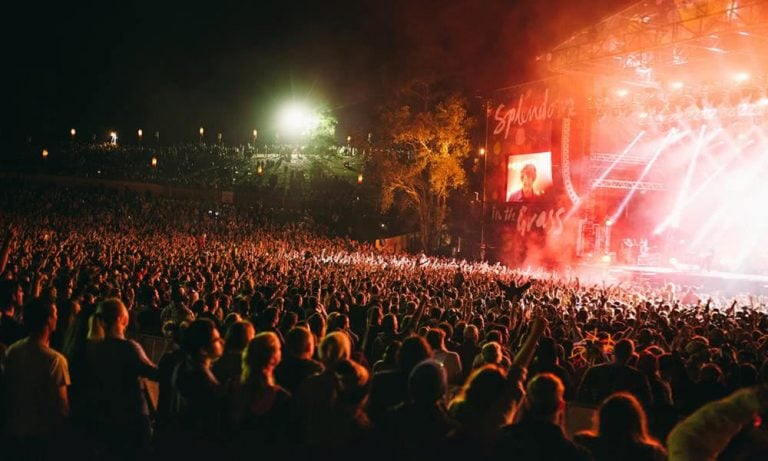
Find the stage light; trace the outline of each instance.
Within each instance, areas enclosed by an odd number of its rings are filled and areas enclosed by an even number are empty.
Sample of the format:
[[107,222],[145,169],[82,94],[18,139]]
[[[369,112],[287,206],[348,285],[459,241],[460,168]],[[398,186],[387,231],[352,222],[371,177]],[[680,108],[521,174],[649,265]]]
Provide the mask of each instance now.
[[649,114],[646,112],[640,112],[639,114],[639,118],[643,119],[648,118]]
[[484,156],[486,152],[485,148],[480,148],[479,150],[479,154],[480,156]]
[[675,266],[679,265],[678,264],[678,262],[677,258],[673,257],[670,257],[668,261],[670,265]]
[[733,78],[736,82],[741,83],[748,81],[750,78],[750,74],[745,72],[740,72],[735,74],[734,74]]
[[605,225],[609,227],[611,227],[614,223],[615,222],[611,219],[607,219],[605,222]]
[[199,135],[202,137],[204,134],[204,129],[205,128],[201,127],[199,129]]
[[670,84],[670,85],[672,89],[682,89],[684,85],[683,82],[679,81],[675,81]]
[[358,184],[362,184],[363,182],[363,175],[361,172],[359,175],[358,173],[357,182]]
[[143,130],[138,128],[137,133],[139,139],[140,141],[143,136]]
[[47,158],[49,154],[48,150],[47,149],[43,149],[42,152],[42,156],[43,158]]
[[114,132],[110,132],[110,141],[112,145],[117,145],[117,133],[113,131]]
[[260,163],[257,167],[257,173],[258,175],[262,175],[263,173],[263,168],[261,164]]
[[70,131],[70,135],[74,138],[76,134],[76,129],[74,128],[73,127]]
[[624,97],[628,95],[629,93],[629,91],[625,89],[620,89],[616,91],[617,96],[622,97]]
[[152,157],[151,161],[151,165],[154,169],[157,165],[157,159],[156,157]]
[[611,263],[611,256],[608,254],[606,254],[602,256],[601,259],[602,262],[607,264]]
[[319,124],[320,120],[318,115],[304,105],[296,102],[292,102],[283,107],[278,114],[278,122],[281,132],[285,132],[289,134],[298,135],[307,134],[316,128]]

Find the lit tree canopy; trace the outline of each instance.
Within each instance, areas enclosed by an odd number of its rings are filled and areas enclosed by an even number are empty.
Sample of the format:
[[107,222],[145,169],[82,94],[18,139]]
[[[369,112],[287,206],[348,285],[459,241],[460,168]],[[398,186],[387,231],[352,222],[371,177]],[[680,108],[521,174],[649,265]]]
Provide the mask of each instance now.
[[468,131],[473,122],[468,116],[464,101],[460,96],[452,95],[433,102],[426,92],[412,92],[419,107],[414,104],[407,104],[384,111],[384,122],[391,145],[379,153],[378,163],[382,182],[381,207],[384,212],[396,206],[402,211],[411,210],[418,214],[421,245],[426,252],[436,249],[440,232],[444,224],[448,210],[447,202],[450,192],[463,186],[466,178],[461,161],[471,152]]

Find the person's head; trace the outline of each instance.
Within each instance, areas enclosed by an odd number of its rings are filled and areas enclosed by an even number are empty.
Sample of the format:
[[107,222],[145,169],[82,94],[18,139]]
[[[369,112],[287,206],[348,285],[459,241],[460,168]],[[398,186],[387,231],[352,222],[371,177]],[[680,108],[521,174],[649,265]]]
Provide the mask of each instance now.
[[298,321],[298,317],[297,313],[293,312],[286,312],[283,316],[280,322],[280,328],[279,326],[281,332],[287,332],[297,325]]
[[528,163],[524,165],[520,172],[520,177],[522,185],[522,188],[525,194],[531,193],[533,190],[533,185],[537,177],[537,171],[535,167],[532,163]]
[[542,337],[539,341],[536,356],[538,361],[542,364],[547,365],[551,365],[557,362],[557,350],[555,341],[551,338],[547,337]]
[[465,342],[476,344],[479,340],[479,332],[478,328],[474,325],[469,324],[465,327],[463,331],[463,337]]
[[390,333],[397,333],[398,329],[398,322],[397,317],[393,314],[388,314],[383,317],[381,325],[384,331]]
[[182,347],[186,354],[191,357],[200,360],[213,360],[219,357],[223,354],[223,341],[215,325],[210,319],[203,318],[194,320],[189,325],[183,333],[182,340]]
[[277,327],[279,320],[279,312],[277,308],[273,307],[268,307],[261,315],[259,318],[261,324],[263,328],[273,328]]
[[330,333],[323,338],[320,344],[319,351],[319,355],[320,359],[327,368],[334,368],[336,364],[342,360],[351,358],[351,343],[349,338],[345,332],[336,331]]
[[622,339],[615,344],[614,348],[614,352],[615,362],[621,364],[626,364],[632,357],[635,351],[634,346],[634,342],[630,339]]
[[326,320],[324,316],[318,313],[314,313],[307,320],[307,324],[314,337],[319,340],[319,339],[324,337],[326,332]]
[[241,353],[255,336],[255,330],[250,321],[238,321],[231,324],[227,330],[224,349],[230,352]]
[[314,353],[315,344],[313,335],[306,327],[293,327],[288,333],[285,338],[286,344],[285,343],[286,354],[292,357],[303,359],[311,359]]
[[718,383],[722,381],[723,377],[723,371],[717,364],[713,363],[706,363],[700,367],[699,374],[699,378],[701,382]]
[[645,351],[639,354],[637,367],[640,371],[647,375],[654,376],[659,373],[659,361],[657,357],[651,353]]
[[349,318],[346,314],[342,313],[335,312],[328,316],[327,327],[329,331],[341,331],[349,329]]
[[410,336],[404,340],[402,345],[398,353],[398,366],[403,373],[408,373],[420,362],[432,357],[432,350],[424,339],[419,336]]
[[38,336],[44,334],[49,334],[54,331],[57,323],[57,312],[55,303],[37,297],[24,308],[24,324],[31,336]]
[[80,311],[80,306],[78,301],[67,298],[57,302],[57,317],[58,315],[57,331],[65,333],[70,326],[75,322],[77,315]]
[[242,381],[244,381],[264,379],[272,385],[272,374],[275,367],[281,362],[281,346],[280,341],[276,334],[272,332],[263,332],[256,335],[246,348],[243,354],[242,361],[243,372]]
[[4,313],[7,315],[14,315],[15,308],[22,305],[24,292],[21,284],[14,280],[2,279],[4,280],[0,280],[0,312]]
[[426,335],[426,339],[431,348],[435,351],[445,350],[445,339],[446,335],[445,331],[439,328],[433,328],[428,331]]
[[554,422],[559,422],[560,416],[565,406],[564,397],[564,386],[562,382],[556,375],[549,373],[543,373],[535,376],[530,380],[526,388],[526,415],[534,418]]
[[365,367],[350,359],[344,359],[338,363],[334,372],[338,380],[339,385],[337,397],[340,404],[349,407],[357,408],[362,406],[366,401],[368,395],[370,380],[370,374]]
[[604,400],[600,406],[598,413],[599,420],[598,424],[599,436],[608,440],[614,440],[618,442],[628,441],[641,442],[647,442],[650,438],[647,431],[646,416],[642,406],[634,395],[622,392],[613,394]]
[[501,368],[495,365],[486,365],[474,370],[454,400],[452,404],[460,404],[462,408],[459,418],[464,425],[477,425],[489,428],[497,428],[510,423],[516,401],[508,401],[505,397],[507,393],[507,375]]
[[439,362],[432,360],[425,360],[417,365],[411,372],[409,376],[408,388],[411,399],[416,403],[433,404],[441,400],[445,394],[447,387],[447,376],[444,366]]
[[129,314],[127,309],[121,300],[117,298],[109,298],[99,303],[95,314],[103,323],[106,336],[122,336],[129,323]]
[[481,352],[482,359],[484,364],[492,364],[496,365],[500,364],[503,358],[502,349],[499,343],[494,341],[491,341],[483,345]]

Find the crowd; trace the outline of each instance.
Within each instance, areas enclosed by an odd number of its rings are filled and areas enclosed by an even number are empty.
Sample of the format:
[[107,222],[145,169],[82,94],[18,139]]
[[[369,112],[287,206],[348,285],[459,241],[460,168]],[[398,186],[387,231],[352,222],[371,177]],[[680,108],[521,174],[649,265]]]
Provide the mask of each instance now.
[[[379,254],[372,245],[328,236],[304,216],[99,190],[43,189],[7,184],[0,186],[0,222],[8,229],[0,249],[0,340],[3,350],[0,455],[4,459],[226,459],[233,456],[301,458],[593,460],[646,460],[767,459],[768,439],[762,417],[768,409],[768,311],[761,297],[722,298],[671,285],[655,287],[586,282],[572,273],[531,273],[491,264],[404,254]],[[594,409],[595,423],[570,436],[565,418],[571,408]],[[137,339],[148,335],[167,338],[162,356],[150,358]],[[157,383],[160,393],[155,400],[147,383]]]
[[[57,146],[40,147],[30,145],[27,152],[22,152],[5,166],[21,172],[156,183],[185,187],[228,189],[240,186],[262,188],[266,190],[291,188],[296,183],[304,183],[308,168],[305,161],[307,157],[305,147],[287,144],[257,145],[250,144],[233,146],[220,143],[188,143],[157,146],[154,142],[138,145],[89,142],[70,142]],[[336,159],[342,169],[344,162],[359,164],[356,160],[358,151],[347,148],[328,148],[323,160]],[[44,148],[49,153],[44,157],[40,154]]]

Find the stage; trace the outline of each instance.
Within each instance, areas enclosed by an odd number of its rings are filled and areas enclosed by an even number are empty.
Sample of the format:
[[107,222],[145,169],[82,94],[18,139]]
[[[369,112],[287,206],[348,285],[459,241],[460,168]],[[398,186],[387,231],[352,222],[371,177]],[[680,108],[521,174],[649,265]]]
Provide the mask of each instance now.
[[578,266],[577,272],[584,274],[590,281],[601,280],[612,282],[648,283],[653,287],[660,287],[667,283],[673,283],[679,286],[688,286],[695,287],[697,292],[727,295],[750,293],[757,295],[768,295],[768,275],[714,270],[708,271],[693,266],[689,267],[682,266],[672,267],[628,265],[601,263],[586,263]]

